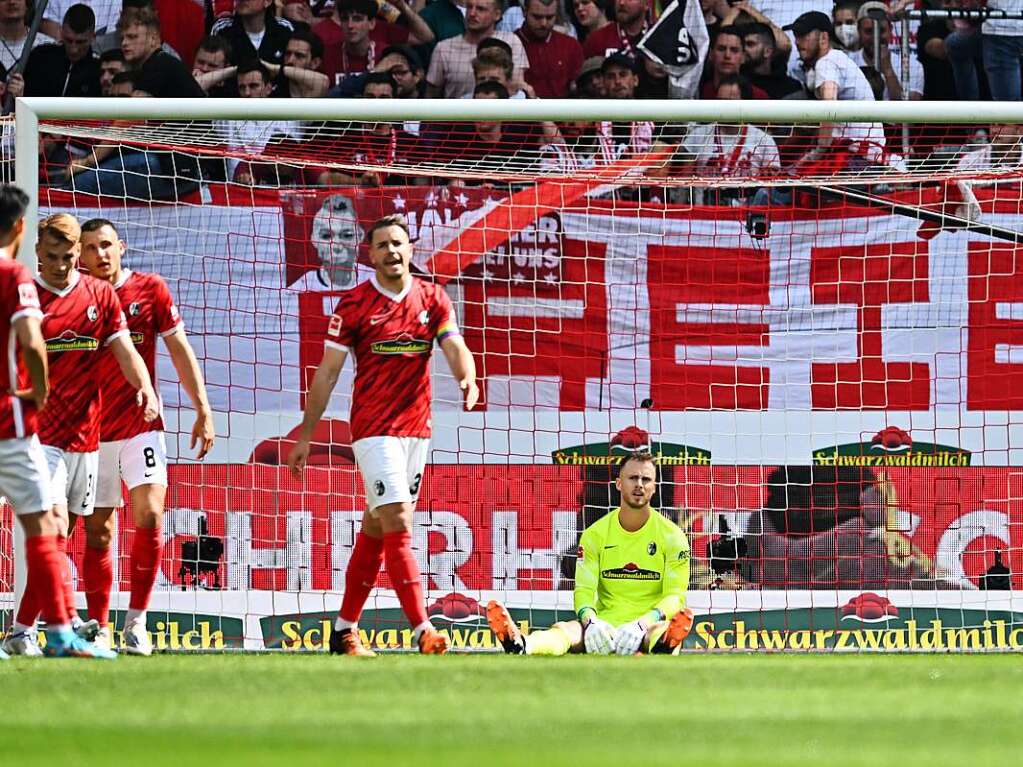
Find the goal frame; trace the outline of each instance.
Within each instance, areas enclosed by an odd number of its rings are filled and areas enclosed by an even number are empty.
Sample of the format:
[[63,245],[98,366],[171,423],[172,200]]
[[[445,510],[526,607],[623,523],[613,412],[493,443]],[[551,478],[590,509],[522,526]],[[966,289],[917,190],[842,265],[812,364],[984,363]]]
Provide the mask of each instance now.
[[[1023,102],[816,101],[812,100],[717,101],[705,100],[518,100],[424,99],[420,100],[304,99],[116,99],[53,97],[19,97],[15,104],[15,181],[29,195],[28,222],[38,220],[40,163],[38,151],[41,124],[47,120],[280,120],[392,121],[415,120],[428,122],[489,120],[524,121],[640,121],[816,124],[825,123],[870,122],[913,124],[964,124],[1023,123]],[[29,224],[25,232],[18,259],[34,272],[38,270],[36,256],[37,227]],[[26,580],[23,557],[15,557],[14,605],[19,602]],[[14,552],[23,551],[23,532],[14,524]]]

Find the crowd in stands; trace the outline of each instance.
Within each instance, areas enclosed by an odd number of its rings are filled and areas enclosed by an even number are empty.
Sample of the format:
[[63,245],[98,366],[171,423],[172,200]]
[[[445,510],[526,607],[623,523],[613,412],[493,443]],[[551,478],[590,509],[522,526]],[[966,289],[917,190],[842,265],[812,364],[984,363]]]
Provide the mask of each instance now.
[[[49,0],[38,32],[32,29],[35,0],[0,0],[0,78],[4,112],[11,112],[16,96],[315,98],[639,99],[672,97],[668,70],[640,44],[667,3],[654,0],[129,0]],[[1021,100],[1023,19],[975,20],[935,18],[902,22],[903,10],[952,8],[1022,10],[1016,0],[699,0],[709,42],[694,99]],[[408,157],[484,163],[532,151],[541,165],[569,172],[645,152],[668,141],[673,150],[663,172],[691,169],[705,175],[757,176],[827,167],[839,147],[846,161],[900,166],[917,153],[933,151],[935,143],[984,143],[986,132],[972,127],[955,135],[897,140],[890,127],[872,123],[826,126],[794,145],[792,131],[706,124],[666,136],[653,123],[548,123],[532,126],[513,123],[358,125],[343,141],[323,124],[229,120],[214,125],[229,152],[264,152],[269,145],[282,157],[356,151],[371,164],[392,165]],[[44,146],[47,182],[79,191],[162,196],[180,191],[181,177],[195,183],[209,169],[182,162],[180,153],[112,150],[81,142]],[[222,169],[222,179],[244,184],[403,184],[410,179],[377,173],[350,174],[302,163],[273,167],[233,159]],[[163,189],[114,177],[125,172],[173,175],[177,188]]]

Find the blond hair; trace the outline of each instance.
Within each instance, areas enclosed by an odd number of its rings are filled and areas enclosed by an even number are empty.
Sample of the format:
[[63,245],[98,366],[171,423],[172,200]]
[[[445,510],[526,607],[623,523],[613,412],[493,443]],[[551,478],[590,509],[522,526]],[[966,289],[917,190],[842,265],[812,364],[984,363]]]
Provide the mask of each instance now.
[[81,235],[81,228],[76,218],[68,213],[56,213],[40,221],[38,234],[40,239],[47,235],[60,241],[75,244],[79,242]]

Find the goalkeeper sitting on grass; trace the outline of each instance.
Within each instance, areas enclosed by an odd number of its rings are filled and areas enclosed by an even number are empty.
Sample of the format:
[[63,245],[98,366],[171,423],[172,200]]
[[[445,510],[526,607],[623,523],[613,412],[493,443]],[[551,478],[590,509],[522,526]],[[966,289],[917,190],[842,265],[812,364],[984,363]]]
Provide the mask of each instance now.
[[656,487],[656,466],[650,453],[639,452],[625,460],[615,484],[621,493],[621,506],[585,529],[579,545],[574,604],[579,620],[557,623],[548,630],[523,635],[505,607],[495,600],[487,605],[488,623],[508,654],[559,655],[577,653],[633,655],[641,652],[673,654],[692,628],[693,614],[685,606],[690,567],[690,547],[683,530],[649,506]]

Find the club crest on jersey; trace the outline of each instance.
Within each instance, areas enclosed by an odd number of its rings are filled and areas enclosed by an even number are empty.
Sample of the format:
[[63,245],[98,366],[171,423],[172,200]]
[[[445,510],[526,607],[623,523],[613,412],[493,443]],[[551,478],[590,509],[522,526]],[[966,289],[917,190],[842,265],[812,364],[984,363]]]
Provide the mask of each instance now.
[[647,549],[648,555],[653,556],[657,553],[657,546],[655,542],[652,541],[648,544]]
[[336,337],[340,335],[342,324],[342,316],[333,313],[330,318],[327,331],[328,335],[334,336]]
[[429,318],[429,314],[427,310],[423,310],[419,315],[419,320],[420,324],[425,325],[428,323]]
[[91,321],[96,321],[99,315],[98,308],[94,305],[89,305],[86,310],[87,318]]
[[135,316],[139,315],[140,311],[140,304],[137,302],[133,302],[129,304],[128,312],[129,316]]
[[583,559],[585,555],[584,548],[582,545],[578,545],[576,552],[576,557],[579,559]]

